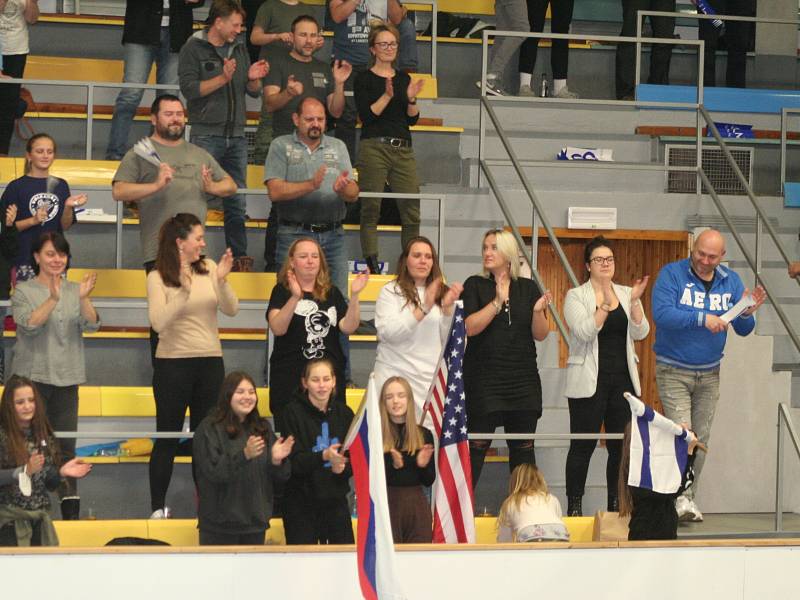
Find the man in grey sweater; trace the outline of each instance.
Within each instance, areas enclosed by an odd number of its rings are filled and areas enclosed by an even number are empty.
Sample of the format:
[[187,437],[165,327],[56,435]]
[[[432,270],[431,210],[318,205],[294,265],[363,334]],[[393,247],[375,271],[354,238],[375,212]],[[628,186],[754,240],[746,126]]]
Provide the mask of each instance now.
[[[239,188],[246,187],[247,146],[244,130],[246,118],[245,94],[259,97],[261,80],[268,72],[269,67],[265,59],[251,64],[242,32],[244,11],[236,0],[214,0],[209,12],[207,27],[190,38],[182,48],[179,57],[179,79],[181,91],[187,100],[192,143],[206,150],[234,180]],[[223,199],[226,246],[233,250],[236,271],[248,271],[252,269],[252,258],[247,255],[247,241],[245,227],[245,201],[243,195],[235,194]]]

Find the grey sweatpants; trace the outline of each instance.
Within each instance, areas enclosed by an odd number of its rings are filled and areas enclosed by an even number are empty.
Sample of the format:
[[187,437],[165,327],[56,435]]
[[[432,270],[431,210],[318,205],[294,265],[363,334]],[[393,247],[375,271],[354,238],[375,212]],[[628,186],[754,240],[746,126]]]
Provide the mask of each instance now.
[[[526,0],[495,0],[496,30],[504,30],[528,32],[529,28],[527,5]],[[518,37],[495,37],[493,49],[488,69],[489,73],[496,74],[502,77],[504,71],[516,52],[524,42],[526,38]]]

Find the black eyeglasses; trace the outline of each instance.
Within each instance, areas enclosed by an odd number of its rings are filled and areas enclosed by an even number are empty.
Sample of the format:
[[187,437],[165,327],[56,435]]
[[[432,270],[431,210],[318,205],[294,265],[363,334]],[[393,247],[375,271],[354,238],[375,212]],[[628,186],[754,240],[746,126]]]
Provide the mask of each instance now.
[[599,266],[605,264],[614,264],[614,256],[609,256],[607,257],[595,257],[589,260]]
[[376,42],[374,45],[379,48],[383,50],[391,49],[395,49],[399,47],[397,42]]

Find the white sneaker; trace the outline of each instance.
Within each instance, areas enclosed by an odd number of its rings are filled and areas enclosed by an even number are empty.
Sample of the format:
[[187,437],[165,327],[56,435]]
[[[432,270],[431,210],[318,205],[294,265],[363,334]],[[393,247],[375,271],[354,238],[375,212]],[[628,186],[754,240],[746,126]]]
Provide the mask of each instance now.
[[149,518],[158,520],[163,519],[167,519],[171,518],[171,510],[168,506],[153,512]]
[[571,90],[566,86],[557,93],[552,97],[562,99],[578,99],[579,95]]
[[675,507],[679,521],[686,521],[690,520],[689,516],[690,512],[690,500],[685,496],[681,495],[676,499],[675,503]]
[[534,91],[530,85],[524,84],[520,86],[518,95],[522,97],[534,97],[539,95]]
[[693,522],[703,522],[703,515],[697,506],[694,500],[689,500],[690,509],[689,512],[690,517],[689,520]]
[[[499,76],[492,74],[487,74],[486,83],[486,94],[492,96],[511,96],[509,92],[502,88]],[[481,86],[481,81],[475,81],[476,85],[480,90]]]

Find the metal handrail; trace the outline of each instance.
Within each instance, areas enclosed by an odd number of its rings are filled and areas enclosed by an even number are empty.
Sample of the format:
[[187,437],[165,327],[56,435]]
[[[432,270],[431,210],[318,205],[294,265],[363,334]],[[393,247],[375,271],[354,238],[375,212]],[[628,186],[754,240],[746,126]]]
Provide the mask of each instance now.
[[781,126],[780,149],[780,194],[785,197],[784,188],[786,181],[787,140],[788,132],[788,122],[790,114],[800,114],[800,108],[787,107],[783,107],[781,114]]
[[775,515],[775,532],[782,532],[783,524],[783,428],[785,426],[788,432],[797,457],[800,458],[800,439],[794,427],[794,425],[786,403],[779,403],[778,408],[777,437],[776,482]]
[[620,433],[531,433],[509,434],[505,433],[501,434],[482,434],[472,433],[467,435],[470,440],[496,441],[511,440],[519,441],[528,440],[620,440],[624,439],[624,434]]

